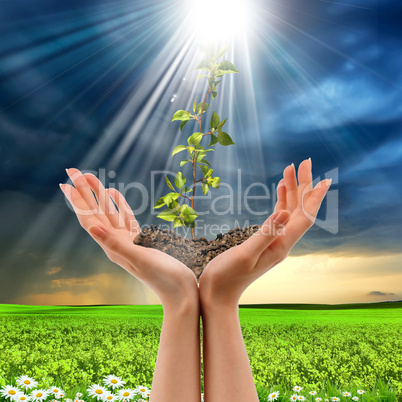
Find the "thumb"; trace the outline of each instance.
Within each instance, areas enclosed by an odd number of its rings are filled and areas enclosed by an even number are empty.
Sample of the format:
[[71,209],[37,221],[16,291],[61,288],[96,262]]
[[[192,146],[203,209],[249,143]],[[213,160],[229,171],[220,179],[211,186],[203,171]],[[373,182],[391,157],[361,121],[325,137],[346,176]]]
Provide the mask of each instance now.
[[256,233],[255,233],[247,240],[242,245],[246,251],[252,255],[254,255],[258,258],[263,251],[277,238],[278,232],[282,226],[286,224],[289,219],[290,215],[287,210],[282,210],[273,214],[267,219]]

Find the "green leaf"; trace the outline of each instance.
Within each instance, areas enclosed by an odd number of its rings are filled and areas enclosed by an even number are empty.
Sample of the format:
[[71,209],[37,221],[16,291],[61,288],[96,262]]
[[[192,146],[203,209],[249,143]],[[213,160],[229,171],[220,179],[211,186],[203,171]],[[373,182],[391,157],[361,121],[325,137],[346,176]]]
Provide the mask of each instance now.
[[179,171],[176,175],[174,180],[177,188],[181,189],[186,182],[186,179],[184,175]]
[[205,164],[210,167],[210,166],[209,162],[205,159],[202,159],[201,162]]
[[210,127],[212,128],[216,128],[218,125],[220,121],[219,115],[214,111],[213,112],[210,122]]
[[235,73],[239,73],[239,72],[236,68],[230,61],[226,60],[225,60],[221,62],[218,67],[220,73],[226,74]]
[[176,210],[178,209],[167,209],[158,214],[157,217],[166,221],[174,221],[177,216],[178,211]]
[[204,75],[199,75],[198,78],[199,79],[203,77],[209,77],[209,75],[206,75],[202,74]]
[[196,70],[205,70],[209,71],[210,69],[210,62],[209,64],[208,60],[202,60],[198,66],[197,65]]
[[186,163],[191,161],[191,159],[185,159],[180,162],[180,167],[184,166]]
[[167,176],[168,175],[165,175],[165,179],[166,183],[171,190],[175,191],[174,187],[173,186],[169,180]]
[[171,121],[180,120],[189,120],[191,115],[191,113],[187,111],[182,110],[178,110],[173,116]]
[[187,222],[189,223],[184,222],[184,226],[190,228],[195,228],[196,226],[195,222]]
[[195,210],[186,204],[185,205],[184,203],[185,207],[182,212],[183,216],[183,219],[185,223],[189,223],[194,221],[199,215],[195,212]]
[[213,173],[213,169],[209,168],[205,176],[207,178]]
[[194,146],[189,146],[187,148],[186,146],[188,153],[189,151],[189,153],[191,156],[194,151]]
[[226,146],[230,145],[235,144],[231,138],[228,134],[224,132],[220,132],[218,135],[218,140],[219,144]]
[[163,199],[166,204],[170,204],[173,200],[177,200],[177,199],[179,196],[179,194],[175,192],[173,192],[166,194],[163,198]]
[[225,55],[228,51],[229,47],[229,45],[225,45],[227,46],[222,47],[219,51],[217,55],[217,57],[218,59]]
[[217,97],[217,92],[215,91],[211,91],[211,95],[212,99],[215,99],[216,95]]
[[[202,103],[199,103],[197,106],[197,114],[201,113],[202,105]],[[210,105],[211,104],[205,103],[204,106],[203,113],[205,113],[208,109]]]
[[204,177],[208,177],[206,176],[209,170],[209,167],[208,166],[199,164],[200,165],[198,165],[202,172]]
[[190,120],[183,120],[182,122],[181,120],[180,127],[180,131],[182,131],[184,127],[189,121]]
[[197,104],[197,100],[195,99],[193,106],[193,111],[195,112]]
[[181,191],[181,193],[187,193],[193,191],[193,189],[186,186],[185,185]]
[[212,134],[211,133],[211,137],[210,142],[208,146],[212,146],[218,142],[218,139],[216,135]]
[[222,128],[228,119],[227,117],[226,119],[220,122],[217,127],[218,130]]
[[207,194],[209,189],[209,185],[206,183],[202,182],[201,185],[202,183],[202,190],[204,195],[206,195]]
[[159,198],[155,204],[154,209],[157,209],[165,205],[164,197],[160,197],[162,198]]
[[198,145],[200,142],[203,136],[203,133],[201,132],[195,132],[197,133],[193,133],[187,140],[189,145]]
[[218,189],[220,186],[220,179],[219,177],[215,177],[211,179],[210,184],[213,188]]
[[174,220],[173,228],[179,227],[183,225],[183,221],[178,217],[177,216]]
[[183,145],[179,145],[175,147],[172,153],[172,156],[184,150],[186,150],[187,147]]

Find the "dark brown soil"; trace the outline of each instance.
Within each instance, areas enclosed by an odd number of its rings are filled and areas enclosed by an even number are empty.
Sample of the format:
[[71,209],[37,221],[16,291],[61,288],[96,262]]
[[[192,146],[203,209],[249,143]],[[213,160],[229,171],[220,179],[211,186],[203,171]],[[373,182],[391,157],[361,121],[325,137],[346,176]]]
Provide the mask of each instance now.
[[179,260],[191,269],[194,273],[198,280],[207,264],[214,258],[228,249],[242,243],[258,230],[261,226],[255,225],[242,229],[238,227],[224,234],[218,234],[215,240],[208,241],[205,237],[195,238],[194,240],[179,236],[174,231],[170,231],[166,229],[160,230],[154,224],[150,228],[145,229],[134,239],[134,243],[145,247],[154,248],[164,252]]

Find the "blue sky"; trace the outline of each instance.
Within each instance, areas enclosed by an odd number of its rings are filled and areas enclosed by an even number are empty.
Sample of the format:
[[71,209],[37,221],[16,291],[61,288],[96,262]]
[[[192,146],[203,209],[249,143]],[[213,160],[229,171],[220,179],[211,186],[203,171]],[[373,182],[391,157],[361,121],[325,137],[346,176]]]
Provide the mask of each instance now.
[[[0,71],[0,211],[2,222],[0,229],[0,302],[58,304],[155,302],[155,296],[110,264],[78,224],[59,191],[58,183],[67,181],[64,168],[75,167],[100,174],[100,168],[106,172],[107,184],[139,182],[149,190],[152,170],[177,170],[180,157],[170,158],[170,151],[186,138],[170,120],[175,110],[190,107],[193,95],[201,96],[204,87],[193,70],[200,57],[188,23],[185,2],[175,1],[97,2],[75,1],[55,3],[51,1],[25,2],[23,7],[12,1],[2,1],[0,8]],[[243,302],[316,302],[377,301],[402,299],[401,239],[402,101],[401,5],[396,1],[262,1],[249,1],[250,19],[246,33],[235,40],[229,56],[241,73],[226,78],[214,106],[221,116],[229,117],[227,126],[237,145],[217,149],[210,161],[220,178],[241,193],[251,183],[263,183],[269,188],[279,180],[285,166],[312,157],[314,178],[337,175],[333,190],[339,203],[337,231],[333,233],[316,225],[292,251],[291,257],[282,270],[278,267],[267,278],[282,283],[288,278],[314,277],[323,288],[324,281],[344,286],[343,266],[350,267],[348,282],[354,286],[347,293],[335,292],[329,299],[324,292],[299,292],[291,282],[284,298],[263,293],[265,282],[261,280],[258,299],[245,298]],[[243,208],[239,213],[205,217],[205,223],[217,222],[230,225],[262,222],[263,216],[253,216]],[[141,224],[158,224],[150,203],[138,217]],[[256,200],[252,203],[254,210],[263,211],[271,205],[269,201]],[[127,197],[134,208],[139,201],[139,193],[131,189]],[[121,286],[136,295],[117,298]],[[157,184],[156,197],[167,191],[163,183]],[[208,208],[211,200],[200,200],[199,206]],[[213,199],[225,193],[223,188],[213,194]],[[325,219],[325,203],[319,217]],[[241,189],[237,179],[241,168]]]

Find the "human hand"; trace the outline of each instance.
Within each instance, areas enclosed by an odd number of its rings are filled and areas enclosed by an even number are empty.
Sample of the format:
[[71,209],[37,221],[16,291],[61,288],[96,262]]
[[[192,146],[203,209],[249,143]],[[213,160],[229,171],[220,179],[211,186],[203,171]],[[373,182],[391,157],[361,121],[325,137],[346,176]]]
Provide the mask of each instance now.
[[147,248],[133,244],[134,239],[141,230],[131,209],[122,194],[114,188],[105,189],[101,182],[93,175],[88,173],[82,174],[78,169],[72,168],[65,170],[75,186],[60,183],[60,187],[72,206],[80,224],[94,239],[101,247],[111,261],[122,267],[128,272],[153,290],[159,297],[165,309],[169,309],[177,311],[183,308],[198,306],[199,301],[197,281],[192,271],[176,259],[158,250]]
[[208,309],[224,307],[236,308],[241,295],[248,286],[258,278],[287,257],[291,249],[304,234],[314,223],[320,207],[332,180],[323,180],[312,189],[311,159],[303,161],[299,167],[297,184],[295,168],[293,164],[285,168],[284,177],[278,184],[278,198],[275,213],[268,218],[257,232],[242,244],[230,249],[216,257],[208,264],[200,278],[199,287],[201,305]]

